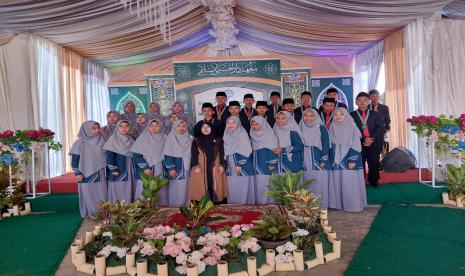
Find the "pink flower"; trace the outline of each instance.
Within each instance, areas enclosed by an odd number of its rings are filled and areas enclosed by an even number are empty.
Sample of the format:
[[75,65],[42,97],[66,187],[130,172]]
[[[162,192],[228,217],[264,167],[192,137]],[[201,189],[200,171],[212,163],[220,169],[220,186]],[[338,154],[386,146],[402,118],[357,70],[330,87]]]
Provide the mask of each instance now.
[[242,235],[242,231],[240,230],[236,230],[238,231],[234,231],[231,233],[232,237],[240,237]]
[[214,257],[213,256],[209,256],[203,260],[206,264],[210,266],[212,265],[216,265],[218,260]]
[[247,231],[253,228],[255,226],[252,224],[243,224],[241,225],[242,231]]
[[176,257],[177,256],[182,252],[182,248],[181,246],[174,243],[166,243],[163,249],[163,255],[168,255],[172,257]]
[[191,243],[191,239],[189,237],[185,237],[183,238],[178,241],[181,247],[184,252],[188,252],[192,249],[190,247]]

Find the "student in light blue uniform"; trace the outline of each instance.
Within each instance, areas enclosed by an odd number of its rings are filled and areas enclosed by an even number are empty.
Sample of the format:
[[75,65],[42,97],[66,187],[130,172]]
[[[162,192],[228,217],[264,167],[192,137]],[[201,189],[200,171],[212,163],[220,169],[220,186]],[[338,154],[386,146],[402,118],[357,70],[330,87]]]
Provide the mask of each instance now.
[[172,127],[165,141],[164,155],[165,163],[165,174],[169,180],[168,188],[169,200],[168,199],[169,206],[184,206],[187,202],[187,190],[188,186],[187,182],[188,180],[191,157],[192,138],[189,134],[187,124],[184,120],[175,120],[172,125]]
[[269,125],[266,119],[260,116],[253,116],[251,122],[251,129],[250,134],[253,152],[253,160],[255,175],[254,179],[255,185],[255,204],[261,204],[272,203],[273,199],[265,194],[268,188],[272,175],[278,173],[278,155],[275,153],[279,151],[278,142],[273,130]]
[[334,114],[334,119],[329,130],[330,138],[332,143],[331,154],[333,162],[332,167],[331,178],[329,188],[329,208],[340,209],[350,212],[361,212],[367,206],[367,202],[364,177],[361,154],[362,149],[360,140],[361,134],[353,119],[345,108],[337,108]]
[[74,174],[81,177],[78,183],[79,203],[80,213],[82,218],[88,217],[92,217],[94,213],[98,210],[100,202],[107,200],[107,182],[105,178],[106,155],[103,149],[105,142],[104,137],[100,133],[100,125],[94,121],[86,121],[81,125],[78,136],[78,140],[74,143],[70,151],[71,159],[71,164]]
[[[135,195],[135,199],[140,199],[142,196],[143,184],[140,175],[141,173],[148,175],[158,176],[162,178],[164,174],[163,159],[163,153],[166,136],[164,133],[163,126],[164,120],[153,119],[148,122],[148,125],[135,142],[131,150],[134,154],[135,173],[134,178],[136,180]],[[163,206],[168,206],[168,186],[163,186],[158,194],[159,198],[158,205]]]
[[226,127],[223,138],[225,159],[228,163],[227,168],[227,173],[229,193],[228,203],[237,204],[255,204],[254,173],[252,155],[252,149],[250,140],[246,130],[242,127],[239,117],[231,116],[226,121]]
[[316,181],[308,187],[314,193],[321,196],[321,208],[328,208],[328,198],[329,178],[331,167],[331,162],[329,158],[329,151],[331,145],[328,132],[316,110],[310,108],[304,111],[302,120],[300,121],[300,125],[302,132],[304,144],[304,171],[303,180],[306,181],[314,179]]
[[131,202],[133,198],[133,175],[132,171],[133,163],[131,149],[134,142],[129,133],[130,129],[129,121],[125,120],[120,120],[118,123],[115,131],[104,146],[104,150],[106,150],[107,160],[108,194],[108,200],[112,202],[120,201]]
[[300,128],[290,113],[286,111],[279,111],[276,116],[276,122],[274,126],[274,131],[278,141],[278,145],[280,149],[279,161],[278,165],[279,173],[291,172],[295,173],[303,169],[303,151],[304,147],[302,139],[302,133]]

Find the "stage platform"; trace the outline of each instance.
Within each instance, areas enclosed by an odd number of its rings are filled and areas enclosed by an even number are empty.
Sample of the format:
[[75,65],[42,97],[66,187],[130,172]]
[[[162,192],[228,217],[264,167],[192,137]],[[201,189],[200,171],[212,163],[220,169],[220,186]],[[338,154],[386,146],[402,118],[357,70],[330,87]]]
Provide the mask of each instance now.
[[[57,177],[51,179],[51,189],[52,193],[77,193],[77,185],[78,177],[74,176],[73,173],[68,173],[61,176]],[[418,169],[410,169],[403,173],[381,172],[380,184],[392,183],[407,182],[418,182]],[[48,190],[47,181],[41,180],[38,184],[37,192],[47,192]],[[423,176],[424,179],[429,180],[431,175],[428,170],[422,170]]]

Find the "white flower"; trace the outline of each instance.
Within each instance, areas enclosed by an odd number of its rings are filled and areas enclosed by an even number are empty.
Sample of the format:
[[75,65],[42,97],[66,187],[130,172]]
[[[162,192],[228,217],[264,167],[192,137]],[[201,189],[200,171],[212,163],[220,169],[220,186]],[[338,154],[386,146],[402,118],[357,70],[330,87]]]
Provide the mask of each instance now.
[[293,260],[293,256],[291,254],[287,253],[285,254],[280,254],[276,255],[275,259],[276,263],[291,263]]
[[141,255],[144,256],[150,256],[154,254],[155,252],[155,248],[151,243],[147,243],[147,242],[143,244],[143,248],[140,251]]
[[204,272],[206,267],[206,263],[202,261],[200,261],[197,265],[199,275],[200,274]]
[[303,229],[300,229],[300,227],[297,231],[292,233],[293,237],[300,237],[309,235],[309,232],[307,230]]
[[196,243],[198,244],[196,245],[205,245],[207,242],[207,238],[204,237],[204,236],[200,236],[202,237],[199,237]]
[[179,273],[180,274],[187,274],[187,269],[186,265],[181,265],[183,266],[177,266],[175,269],[175,271]]
[[98,251],[98,255],[104,255],[107,259],[108,257],[111,253],[111,250],[112,246],[110,245],[106,245],[99,253]]
[[203,257],[204,257],[202,253],[199,251],[193,251],[188,258],[188,261],[191,263],[196,264],[198,265]]
[[239,242],[238,247],[240,248],[241,252],[248,252],[248,250],[250,250],[255,253],[256,252],[261,248],[259,244],[258,246],[258,241],[256,238],[252,237],[244,241],[244,240]]
[[283,245],[276,247],[275,251],[276,250],[279,254],[284,254],[286,251],[286,249],[284,245]]
[[177,239],[181,239],[187,236],[184,232],[179,232],[177,233],[176,233],[174,237]]
[[112,239],[112,233],[108,231],[109,232],[103,232],[102,235],[104,237],[110,237],[108,238]]
[[186,264],[187,258],[187,254],[186,254],[183,252],[181,252],[176,258],[176,263],[178,264],[182,264],[182,265]]
[[285,247],[286,251],[291,252],[292,252],[297,249],[297,246],[291,242],[287,242],[285,245]]
[[121,258],[125,257],[126,253],[128,249],[125,247],[122,248],[116,247],[116,250],[115,251],[118,257]]

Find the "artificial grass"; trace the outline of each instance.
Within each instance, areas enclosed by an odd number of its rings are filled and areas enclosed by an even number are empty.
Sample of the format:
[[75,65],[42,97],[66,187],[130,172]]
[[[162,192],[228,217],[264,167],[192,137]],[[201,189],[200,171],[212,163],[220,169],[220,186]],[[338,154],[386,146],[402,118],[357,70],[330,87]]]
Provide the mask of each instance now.
[[[61,262],[74,237],[80,225],[82,220],[79,214],[77,193],[71,196],[68,194],[54,194],[31,200],[33,214],[22,217],[14,217],[5,219],[0,222],[0,237],[2,237],[0,256],[0,275],[53,275]],[[34,214],[34,212],[47,212],[43,213]]]
[[374,188],[370,186],[366,187],[368,204],[374,204],[379,205],[389,203],[418,204],[442,204],[442,200],[441,193],[448,190],[445,188],[433,188],[420,183],[410,183],[400,183],[384,184]]
[[420,207],[411,205],[405,207],[391,203],[383,206],[378,213],[368,233],[357,250],[345,274],[347,276],[358,275],[356,276],[373,275],[379,276],[388,275],[442,275],[446,276],[465,275],[465,211],[456,209],[428,207]]

